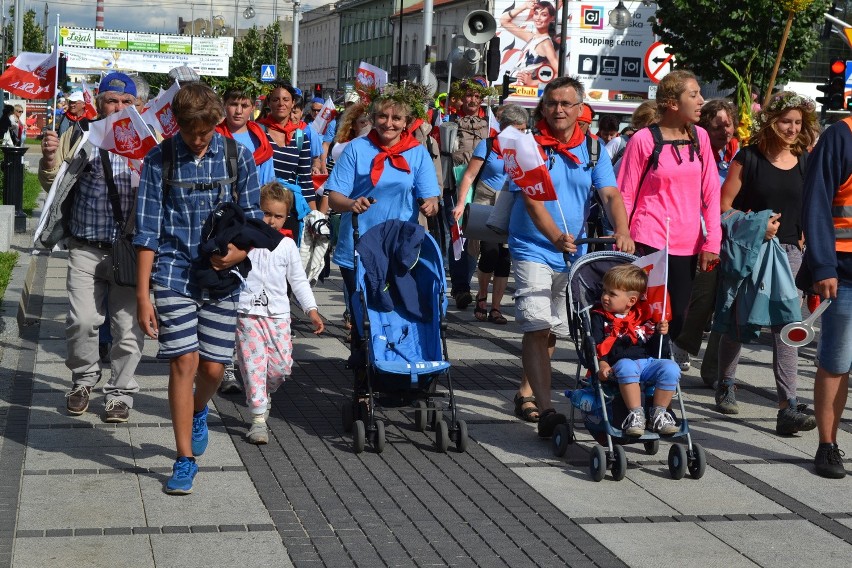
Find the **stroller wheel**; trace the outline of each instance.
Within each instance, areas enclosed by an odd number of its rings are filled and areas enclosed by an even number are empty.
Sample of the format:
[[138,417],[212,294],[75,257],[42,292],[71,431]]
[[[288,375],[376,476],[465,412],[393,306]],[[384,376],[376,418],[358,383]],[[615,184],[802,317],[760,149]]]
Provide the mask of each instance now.
[[426,430],[428,419],[429,413],[427,409],[427,405],[425,401],[419,400],[416,404],[416,408],[414,412],[415,421],[414,419],[416,429],[420,432],[424,432]]
[[704,475],[707,461],[706,454],[702,446],[693,442],[692,445],[692,450],[690,458],[688,462],[688,470],[692,479],[699,479]]
[[592,449],[590,456],[589,472],[594,482],[599,482],[604,478],[607,467],[607,462],[606,453],[603,447],[599,445],[595,445]]
[[572,441],[572,436],[566,424],[558,424],[554,430],[551,439],[553,454],[558,457],[564,456],[567,451],[568,446]]
[[375,420],[374,446],[376,453],[380,453],[384,452],[386,439],[385,434],[385,427],[384,422],[380,420]]
[[646,455],[656,455],[659,450],[659,444],[660,446],[659,440],[654,440],[652,441],[644,442],[644,447]]
[[342,408],[342,423],[344,431],[348,433],[352,431],[354,419],[354,415],[353,406],[351,402],[345,402]]
[[681,444],[672,444],[668,456],[668,464],[671,477],[676,480],[679,480],[683,478],[687,469],[687,454],[685,446]]
[[619,481],[625,477],[627,469],[627,462],[626,453],[624,447],[615,443],[613,446],[613,462],[611,466],[611,472],[614,480]]
[[366,423],[369,418],[369,406],[367,400],[361,400],[357,402],[357,406],[355,410],[355,418],[362,421]]
[[432,408],[427,411],[429,418],[430,426],[433,431],[437,431],[438,426],[437,425],[439,421],[443,419],[443,414],[442,410],[436,407],[435,403],[430,401],[428,404]]
[[458,420],[456,424],[455,440],[456,448],[459,453],[465,453],[467,448],[468,442],[468,432],[466,422],[463,420]]
[[354,426],[353,449],[356,454],[363,452],[365,446],[366,438],[365,425],[362,420],[356,420],[353,425]]
[[449,443],[449,432],[447,423],[443,419],[439,419],[436,425],[436,434],[435,438],[437,450],[441,453],[446,453]]

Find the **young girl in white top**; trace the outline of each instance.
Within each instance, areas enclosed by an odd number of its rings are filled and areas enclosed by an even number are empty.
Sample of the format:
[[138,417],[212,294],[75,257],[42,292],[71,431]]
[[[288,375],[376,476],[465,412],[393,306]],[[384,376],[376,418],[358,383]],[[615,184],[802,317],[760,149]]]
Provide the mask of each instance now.
[[[267,420],[270,408],[269,395],[276,391],[292,370],[292,340],[288,282],[299,304],[312,321],[315,335],[323,332],[324,326],[301,262],[298,248],[291,237],[285,236],[274,251],[259,248],[251,250],[248,255],[252,265],[239,301],[236,334],[236,346],[237,364],[246,385],[246,399],[253,418],[246,438],[253,444],[266,444],[268,440]],[[281,230],[294,202],[293,194],[276,181],[262,186],[260,203],[265,222],[273,228]]]

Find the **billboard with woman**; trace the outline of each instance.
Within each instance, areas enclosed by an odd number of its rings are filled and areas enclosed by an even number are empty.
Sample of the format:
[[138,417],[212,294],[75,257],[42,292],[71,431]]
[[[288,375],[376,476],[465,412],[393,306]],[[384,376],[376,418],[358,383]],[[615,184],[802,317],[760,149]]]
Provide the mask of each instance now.
[[496,2],[496,11],[498,23],[498,36],[500,40],[500,77],[497,82],[502,85],[502,77],[507,73],[516,80],[512,84],[517,87],[541,87],[555,77],[558,67],[559,39],[557,32],[557,15],[562,5],[562,1],[552,0],[528,0],[524,1],[506,0]]

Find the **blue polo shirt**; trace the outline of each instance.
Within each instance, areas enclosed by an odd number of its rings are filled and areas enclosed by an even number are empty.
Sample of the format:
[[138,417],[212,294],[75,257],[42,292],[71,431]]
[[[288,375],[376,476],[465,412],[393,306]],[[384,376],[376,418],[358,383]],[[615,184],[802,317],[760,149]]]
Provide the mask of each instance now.
[[[616,187],[616,180],[608,153],[601,151],[596,165],[593,169],[588,166],[589,155],[587,145],[583,143],[572,150],[582,163],[577,164],[561,154],[548,152],[550,175],[556,188],[557,200],[543,202],[558,228],[569,233],[576,239],[586,237],[586,223],[591,201],[591,188]],[[513,259],[545,264],[556,271],[564,272],[568,270],[563,255],[537,228],[527,212],[524,199],[515,199],[511,215],[508,245]],[[582,245],[572,257],[577,257],[585,253],[586,247]],[[518,186],[509,179],[509,190],[520,191]]]
[[[326,185],[328,190],[337,192],[352,199],[363,197],[372,197],[376,200],[365,213],[359,215],[359,231],[362,235],[370,228],[390,219],[417,222],[419,211],[418,198],[436,197],[440,195],[435,169],[430,156],[423,146],[419,145],[402,153],[412,173],[407,173],[392,166],[389,160],[385,160],[384,169],[377,185],[373,186],[370,176],[373,160],[379,150],[367,137],[355,139],[349,143],[337,161]],[[332,260],[341,267],[354,268],[352,217],[351,211],[341,215],[340,231]]]

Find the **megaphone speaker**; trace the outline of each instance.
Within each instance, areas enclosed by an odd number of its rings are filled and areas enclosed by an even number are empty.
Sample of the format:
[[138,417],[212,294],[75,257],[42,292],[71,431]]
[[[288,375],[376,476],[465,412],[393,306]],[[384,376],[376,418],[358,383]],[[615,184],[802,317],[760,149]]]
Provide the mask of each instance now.
[[495,36],[497,29],[496,20],[488,11],[482,10],[477,10],[470,13],[465,17],[462,27],[465,38],[472,43],[477,44],[482,44],[486,43]]

